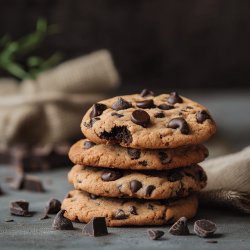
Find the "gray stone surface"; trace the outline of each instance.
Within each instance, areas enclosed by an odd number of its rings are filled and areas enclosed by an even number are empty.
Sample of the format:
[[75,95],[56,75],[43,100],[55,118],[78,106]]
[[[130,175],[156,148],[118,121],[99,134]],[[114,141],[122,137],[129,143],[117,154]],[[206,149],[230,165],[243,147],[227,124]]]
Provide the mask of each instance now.
[[[46,187],[46,193],[35,193],[23,191],[14,191],[10,189],[5,179],[11,176],[15,173],[10,167],[4,166],[0,166],[0,184],[6,195],[0,197],[0,250],[11,249],[27,249],[31,250],[36,249],[108,249],[112,250],[127,249],[141,249],[145,250],[150,249],[183,249],[187,250],[214,249],[226,250],[245,249],[250,249],[250,216],[243,215],[233,212],[205,208],[201,208],[196,218],[205,218],[213,220],[217,224],[218,228],[217,233],[213,239],[218,241],[218,244],[207,243],[205,239],[200,238],[194,235],[186,236],[173,236],[167,233],[169,226],[159,227],[166,232],[165,236],[162,240],[156,241],[151,241],[147,238],[146,231],[149,227],[126,228],[109,228],[110,235],[106,236],[94,238],[85,236],[81,234],[81,229],[83,225],[79,223],[74,223],[75,231],[55,231],[51,230],[51,226],[54,216],[46,220],[40,220],[46,201],[53,197],[62,200],[66,193],[72,188],[67,182],[66,177],[68,169],[60,170],[36,174],[41,177]],[[36,212],[33,217],[27,218],[11,216],[8,211],[9,202],[17,199],[25,199],[30,201],[30,210]],[[189,228],[193,233],[193,221],[189,221]],[[15,222],[4,222],[8,218],[12,218]]]

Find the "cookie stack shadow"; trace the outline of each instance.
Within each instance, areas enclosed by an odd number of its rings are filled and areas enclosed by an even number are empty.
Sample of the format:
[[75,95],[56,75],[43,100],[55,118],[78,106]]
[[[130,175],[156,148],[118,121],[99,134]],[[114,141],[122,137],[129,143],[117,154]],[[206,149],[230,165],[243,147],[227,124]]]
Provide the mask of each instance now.
[[177,94],[176,92],[155,96],[153,92],[148,90],[144,90],[139,94],[116,97],[94,104],[84,116],[81,125],[82,131],[86,138],[79,141],[71,147],[69,154],[70,159],[75,165],[68,174],[68,180],[74,186],[75,190],[69,192],[61,205],[65,212],[64,216],[73,221],[88,222],[94,217],[105,217],[108,226],[133,226],[170,224],[182,217],[192,218],[196,214],[198,207],[197,193],[201,191],[206,185],[207,178],[205,172],[198,164],[208,156],[208,151],[202,143],[215,133],[216,126],[207,109],[201,105]]

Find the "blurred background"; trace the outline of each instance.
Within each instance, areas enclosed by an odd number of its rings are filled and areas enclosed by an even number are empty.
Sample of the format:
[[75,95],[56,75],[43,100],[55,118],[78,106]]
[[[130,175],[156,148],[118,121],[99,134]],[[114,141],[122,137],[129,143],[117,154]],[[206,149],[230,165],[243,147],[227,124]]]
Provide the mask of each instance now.
[[[17,119],[7,117],[13,111],[13,117],[20,116],[20,104],[27,106],[23,101],[13,103],[13,98],[0,97],[0,117],[3,121],[1,133],[5,139],[0,140],[3,150],[9,149],[11,145],[27,144],[31,147],[39,145],[70,143],[80,137],[79,123],[84,112],[92,103],[105,97],[118,94],[125,94],[137,92],[144,88],[149,88],[158,93],[176,90],[181,94],[192,98],[208,107],[218,124],[218,134],[208,145],[213,156],[236,151],[250,144],[250,82],[250,1],[213,0],[179,1],[158,0],[154,1],[148,0],[123,1],[107,0],[94,1],[86,0],[7,0],[0,0],[0,77],[4,80],[0,82],[8,93],[23,96],[24,91],[25,99],[40,95],[42,91],[70,93],[75,95],[81,93],[83,97],[76,107],[70,103],[66,103],[56,111],[49,109],[48,113],[62,114],[66,107],[68,114],[77,113],[65,127],[69,126],[71,133],[60,128],[60,133],[66,136],[53,138],[50,132],[44,141],[45,135],[32,132],[32,127],[37,126],[37,118],[47,120],[44,126],[35,128],[44,131],[51,126],[47,114],[47,103],[51,101],[41,98],[39,105],[39,113],[35,113],[33,109],[26,111],[25,119],[15,127],[17,132],[7,138],[5,129]],[[69,66],[59,78],[49,75],[39,80],[38,76],[59,64],[75,58],[82,58],[85,63],[93,60],[84,56],[104,48],[112,57],[111,63],[107,58],[97,61],[88,69],[80,63]],[[73,68],[83,72],[75,88],[68,87],[75,84],[74,79],[65,83],[63,88],[57,88],[55,82],[64,80],[66,75],[77,75]],[[32,80],[40,88],[34,92],[26,91]],[[37,33],[21,43],[20,39],[28,34],[34,34],[36,29]],[[19,41],[21,45],[17,48],[10,42]],[[62,115],[58,115],[58,123],[62,125]],[[113,73],[105,76],[108,70]]]

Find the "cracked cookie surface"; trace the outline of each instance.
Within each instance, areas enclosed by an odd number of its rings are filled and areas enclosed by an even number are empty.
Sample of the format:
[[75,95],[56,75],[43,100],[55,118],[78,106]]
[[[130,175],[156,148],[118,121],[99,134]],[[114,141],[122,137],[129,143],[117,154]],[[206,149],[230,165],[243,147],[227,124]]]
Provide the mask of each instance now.
[[204,145],[195,145],[185,146],[174,149],[139,149],[125,148],[118,145],[113,145],[95,144],[87,139],[83,139],[74,144],[69,151],[69,157],[74,164],[85,165],[100,167],[141,170],[161,170],[177,168],[201,162],[208,156],[208,151]]
[[107,226],[114,227],[138,225],[138,226],[149,225],[160,225],[173,223],[181,217],[191,218],[194,217],[197,211],[198,203],[197,197],[193,195],[179,200],[170,202],[148,201],[129,199],[106,198],[102,197],[97,197],[82,191],[76,190],[69,192],[67,197],[63,200],[61,209],[66,210],[64,216],[73,221],[77,221],[87,223],[94,217],[105,217]]
[[199,191],[206,186],[206,182],[207,178],[205,173],[201,167],[197,165],[193,165],[189,167],[163,171],[138,171],[111,169],[104,169],[86,166],[75,165],[68,175],[69,182],[73,184],[75,189],[84,191],[99,196],[110,197],[129,198],[152,199],[166,199],[189,196],[189,195]]
[[81,129],[84,135],[90,140],[98,144],[119,144],[124,147],[139,148],[174,148],[185,145],[195,144],[199,144],[209,139],[216,131],[216,126],[207,109],[201,105],[193,101],[181,96],[174,92],[169,94],[162,94],[154,97],[149,90],[146,94],[138,94],[121,96],[101,101],[90,108],[83,118],[81,125]]

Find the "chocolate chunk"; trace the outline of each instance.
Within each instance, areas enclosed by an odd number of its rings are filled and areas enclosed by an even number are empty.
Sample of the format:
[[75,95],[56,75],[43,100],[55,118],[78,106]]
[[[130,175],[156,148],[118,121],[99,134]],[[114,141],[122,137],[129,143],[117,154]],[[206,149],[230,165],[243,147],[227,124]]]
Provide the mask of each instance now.
[[166,115],[162,112],[158,112],[153,116],[156,118],[164,118],[165,116]]
[[136,124],[139,125],[144,126],[142,127],[147,127],[147,126],[150,122],[150,117],[147,112],[146,112],[142,110],[137,110],[133,111],[133,112],[131,116],[131,121]]
[[14,220],[12,219],[5,219],[5,222],[14,222]]
[[99,103],[95,103],[97,104],[94,104],[90,113],[90,118],[93,118],[99,116],[103,113],[103,111],[107,109],[107,106],[105,104]]
[[38,177],[34,176],[25,176],[24,180],[23,181],[23,187],[22,189],[35,192],[43,192],[45,191],[43,187],[43,185],[41,181]]
[[58,199],[52,198],[48,201],[48,202],[45,208],[45,214],[56,214],[60,211],[61,207],[61,203]]
[[169,128],[176,129],[178,128],[181,132],[183,134],[189,134],[190,131],[189,126],[185,119],[181,118],[172,118],[174,119],[170,120],[167,126]]
[[183,101],[181,97],[179,96],[177,92],[174,92],[170,93],[169,97],[167,99],[168,103],[172,104],[179,103],[183,103]]
[[115,100],[117,101],[113,103],[111,107],[112,109],[117,111],[127,109],[132,107],[132,104],[129,102],[128,102],[122,98],[120,97],[117,98],[119,99]]
[[150,90],[146,89],[143,89],[140,94],[142,98],[143,97],[150,96],[154,96],[154,92]]
[[162,237],[165,233],[163,231],[159,230],[157,230],[149,229],[148,231],[147,229],[148,238],[151,240],[156,240]]
[[137,101],[136,104],[137,107],[140,108],[145,109],[149,109],[155,107],[154,103],[152,99],[148,99],[141,101]]
[[174,109],[174,106],[163,103],[163,104],[158,105],[157,107],[162,110],[169,110]]
[[218,243],[218,241],[216,240],[208,240],[205,242],[210,243]]
[[69,219],[64,217],[64,214],[65,210],[60,210],[62,211],[59,211],[55,217],[52,225],[52,229],[57,230],[72,230],[74,229],[73,226],[72,222]]
[[185,217],[181,217],[178,221],[173,224],[169,230],[169,233],[173,235],[188,235],[190,234],[189,231],[187,224],[187,218]]
[[154,206],[150,203],[147,204],[147,209],[152,210],[154,209]]
[[84,149],[88,149],[96,145],[94,142],[90,141],[85,141],[83,147],[84,145]]
[[127,151],[131,159],[131,160],[135,160],[140,158],[141,150],[140,149],[128,148]]
[[42,220],[48,219],[51,218],[47,215],[49,214],[44,214],[44,216],[39,219]]
[[119,118],[123,117],[125,115],[121,114],[114,112],[113,112],[112,111],[111,116],[115,116]]
[[146,192],[146,196],[151,196],[152,192],[154,191],[156,187],[153,185],[149,185],[148,187],[147,185]]
[[122,173],[120,171],[116,170],[108,170],[104,171],[101,177],[102,180],[105,181],[114,181],[122,177]]
[[108,231],[107,229],[105,217],[94,217],[86,224],[82,230],[82,232],[84,235],[97,237],[100,236],[108,235]]
[[167,177],[168,181],[173,182],[183,179],[181,178],[183,177],[181,173],[177,172],[175,171],[177,170],[171,170],[173,171],[168,171],[167,173]]
[[115,214],[114,217],[114,218],[119,220],[123,219],[127,219],[127,217],[128,217],[122,209],[118,209]]
[[89,196],[90,198],[94,200],[98,198],[98,196],[90,193]]
[[159,154],[160,160],[162,164],[168,164],[171,160],[171,158],[166,152],[160,151]]
[[138,215],[137,210],[135,206],[130,206],[128,210],[129,213],[134,215]]
[[131,133],[127,128],[126,126],[116,126],[112,128],[110,132],[107,132],[105,131],[100,134],[100,138],[103,139],[110,141],[113,143],[115,143],[120,144],[121,142],[125,144],[130,144],[132,141],[132,137]]
[[148,164],[146,160],[141,161],[137,162],[141,165],[146,167]]
[[198,123],[203,123],[205,120],[210,119],[211,119],[210,115],[204,110],[200,111],[199,110],[196,114],[196,119]]
[[130,180],[130,190],[134,193],[135,193],[140,189],[142,188],[142,183],[136,180],[132,180],[131,182]]
[[13,215],[18,216],[22,216],[27,217],[25,216],[29,216],[33,215],[29,212],[29,202],[22,200],[18,200],[20,201],[15,201],[10,203],[10,213]]
[[194,226],[194,232],[200,237],[208,237],[213,235],[216,230],[217,229],[216,224],[211,221],[204,219],[200,220],[195,221]]

